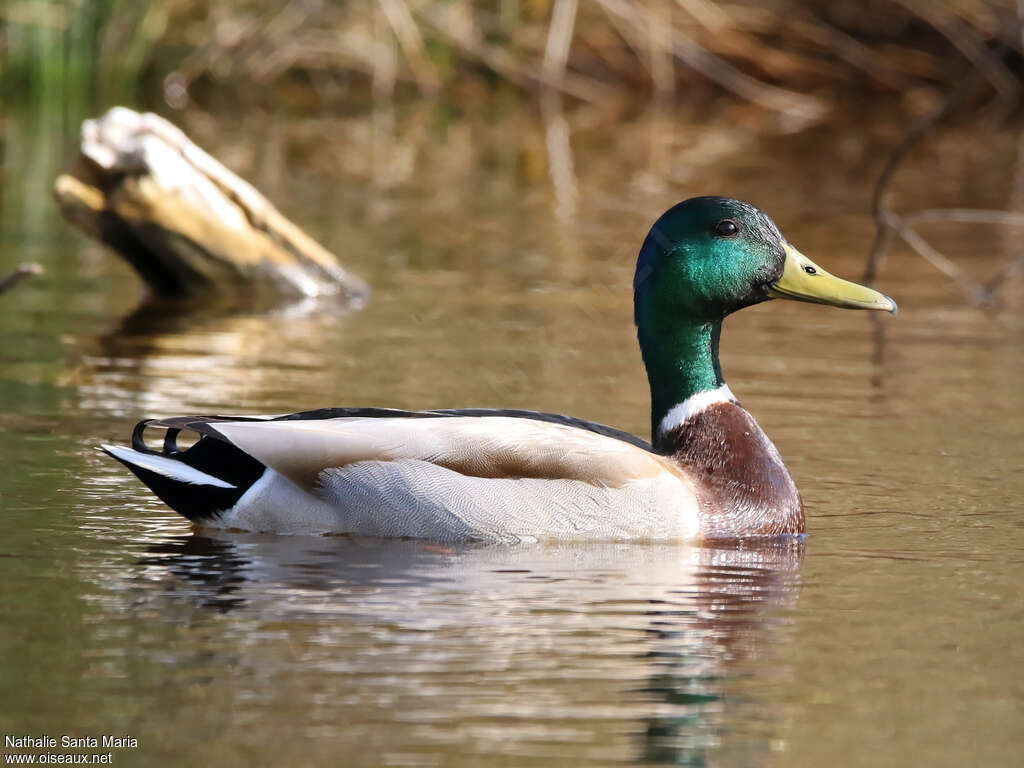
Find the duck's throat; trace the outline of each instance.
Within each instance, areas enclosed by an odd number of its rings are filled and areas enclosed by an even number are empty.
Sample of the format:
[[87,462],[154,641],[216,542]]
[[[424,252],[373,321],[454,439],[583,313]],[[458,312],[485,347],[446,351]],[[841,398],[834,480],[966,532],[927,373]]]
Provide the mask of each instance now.
[[724,383],[719,360],[719,342],[721,330],[721,321],[701,323],[678,318],[666,328],[653,329],[640,325],[639,338],[650,385],[652,416],[652,441],[657,449],[660,435],[676,415],[678,421],[684,421],[688,411],[701,410],[712,402],[734,399]]

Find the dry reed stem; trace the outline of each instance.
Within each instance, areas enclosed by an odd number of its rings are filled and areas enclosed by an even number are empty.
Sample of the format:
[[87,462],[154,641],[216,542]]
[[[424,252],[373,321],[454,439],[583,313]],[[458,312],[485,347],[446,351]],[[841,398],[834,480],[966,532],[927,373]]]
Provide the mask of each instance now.
[[578,7],[578,0],[555,0],[550,23],[541,71],[544,84],[560,88],[564,81],[573,35]]
[[[813,122],[823,115],[825,107],[821,100],[762,82],[736,69],[733,65],[697,44],[677,29],[672,29],[672,49],[676,57],[693,69],[737,96],[771,110],[786,114],[803,122]],[[608,15],[617,18],[635,39],[635,48],[643,49],[642,41],[646,34],[646,26],[641,20],[647,12],[641,11],[626,0],[596,0]]]
[[423,93],[436,93],[440,87],[440,80],[435,67],[427,55],[423,39],[410,11],[404,0],[377,0],[399,43],[410,65],[414,77]]
[[[517,59],[504,47],[489,44],[480,39],[478,35],[448,24],[444,14],[431,7],[424,12],[424,17],[436,32],[455,45],[465,54],[470,56],[515,84],[524,87],[546,82],[542,72],[532,66]],[[593,103],[606,102],[614,98],[614,89],[606,84],[566,70],[558,83],[549,83],[560,91],[574,98]]]
[[373,97],[379,101],[389,99],[393,94],[398,75],[398,61],[394,37],[391,33],[391,25],[387,22],[382,5],[374,14],[374,29],[372,84]]
[[[275,4],[271,12],[248,0],[149,0],[143,5],[116,2],[98,35],[96,54],[99,63],[131,61],[137,73],[164,71],[175,106],[186,104],[189,87],[200,77],[221,85],[254,80],[264,85],[290,72],[305,73],[307,82],[345,81],[346,73],[362,73],[378,95],[393,95],[397,81],[413,82],[423,93],[432,93],[468,72],[477,61],[524,90],[551,87],[585,101],[618,100],[635,92],[639,74],[657,95],[666,96],[687,76],[675,61],[741,98],[781,113],[813,119],[866,72],[875,85],[899,93],[921,81],[940,84],[950,79],[949,52],[983,70],[1002,98],[998,104],[1004,111],[1013,103],[1017,76],[991,50],[997,41],[1024,49],[1002,19],[1024,7],[1024,0],[959,0],[954,4],[923,0],[876,0],[878,13],[869,18],[820,0],[778,0],[768,3],[697,0],[545,0],[528,3],[469,0],[350,0],[344,4],[294,0]],[[24,0],[0,7],[0,18],[6,25],[65,29],[93,18],[74,3],[45,11]],[[381,15],[402,53],[401,61],[391,61],[390,43],[374,17]],[[907,21],[918,18],[948,40],[948,48]],[[892,17],[907,30],[905,38],[893,37],[887,23]],[[792,87],[811,83],[819,90],[813,97],[792,91]],[[163,66],[179,50],[187,51],[170,72]],[[822,96],[824,84],[832,84],[833,93]],[[450,64],[441,70],[438,55]]]
[[649,70],[654,91],[658,97],[665,98],[675,90],[675,74],[671,32],[673,23],[670,5],[662,1],[654,4],[648,15],[648,34]]
[[896,0],[899,4],[925,21],[949,40],[974,67],[983,72],[997,94],[999,114],[1003,117],[1007,116],[1016,104],[1019,94],[1018,80],[1007,68],[999,56],[990,49],[973,29],[953,13],[942,13],[942,7],[929,0]]

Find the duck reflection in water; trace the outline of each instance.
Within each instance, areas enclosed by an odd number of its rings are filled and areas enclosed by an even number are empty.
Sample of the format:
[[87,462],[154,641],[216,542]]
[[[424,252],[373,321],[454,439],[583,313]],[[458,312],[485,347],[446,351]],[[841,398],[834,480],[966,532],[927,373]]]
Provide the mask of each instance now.
[[[680,598],[650,611],[651,626],[647,633],[645,657],[651,665],[650,683],[643,692],[670,707],[662,714],[649,717],[643,739],[643,762],[670,765],[701,766],[720,761],[710,757],[717,752],[727,763],[747,766],[760,765],[781,742],[778,736],[779,709],[774,702],[751,698],[771,688],[771,681],[791,677],[791,668],[767,661],[765,655],[777,660],[777,648],[785,642],[784,627],[788,610],[794,607],[799,587],[799,567],[805,547],[802,541],[776,541],[739,549],[703,549],[689,586],[680,587]],[[753,678],[749,693],[737,689]]]
[[[146,582],[165,585],[153,599],[189,600],[202,611],[230,612],[246,630],[233,639],[238,653],[259,652],[257,626],[286,627],[292,646],[315,636],[316,653],[271,662],[282,676],[309,675],[311,664],[332,677],[350,702],[371,674],[375,690],[385,686],[399,703],[376,717],[426,725],[443,712],[450,727],[495,717],[491,727],[501,730],[509,717],[531,723],[531,738],[564,750],[567,728],[583,743],[604,744],[627,760],[656,764],[699,765],[720,760],[751,766],[768,759],[779,743],[781,713],[769,696],[774,683],[792,674],[777,650],[786,643],[786,618],[798,595],[803,542],[790,539],[729,548],[626,545],[601,545],[444,548],[419,542],[334,537],[312,538],[219,533],[170,539],[152,547],[144,560]],[[397,729],[396,749],[431,748],[422,729]],[[344,729],[346,712],[322,713]],[[501,748],[517,749],[512,737]]]

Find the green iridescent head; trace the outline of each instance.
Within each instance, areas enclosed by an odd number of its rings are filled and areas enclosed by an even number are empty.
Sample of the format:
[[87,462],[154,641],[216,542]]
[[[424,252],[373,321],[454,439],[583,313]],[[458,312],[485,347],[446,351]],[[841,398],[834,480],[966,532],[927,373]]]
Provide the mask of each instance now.
[[785,260],[784,239],[769,217],[748,203],[722,197],[698,197],[679,203],[660,217],[651,229],[640,252],[634,282],[639,325],[642,309],[705,321],[719,319],[740,308],[770,298],[767,287],[781,276]]
[[694,394],[723,385],[718,359],[718,343],[722,319],[735,310],[774,298],[786,298],[848,308],[896,311],[896,303],[878,291],[832,276],[790,245],[767,215],[749,203],[724,197],[698,197],[676,204],[654,223],[640,251],[634,280],[635,320],[652,390],[652,408],[656,425],[660,414]]
[[772,298],[789,298],[850,308],[895,311],[896,303],[876,291],[829,275],[787,243],[772,220],[763,212],[747,202],[721,197],[695,197],[675,205],[656,221],[643,244],[638,260],[634,283],[638,325],[659,313],[704,322],[720,320],[735,310]]

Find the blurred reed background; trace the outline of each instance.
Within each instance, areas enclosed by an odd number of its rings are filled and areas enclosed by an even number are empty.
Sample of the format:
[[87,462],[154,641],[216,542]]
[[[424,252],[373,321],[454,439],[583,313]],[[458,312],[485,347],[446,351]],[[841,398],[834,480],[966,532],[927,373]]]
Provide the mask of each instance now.
[[212,0],[8,0],[0,9],[0,83],[5,101],[111,104],[142,93],[177,110],[216,99],[296,109],[350,109],[364,99],[391,99],[422,92],[464,101],[466,96],[507,92],[560,92],[571,100],[605,105],[644,98],[699,100],[725,93],[783,114],[800,123],[814,121],[849,94],[887,95],[917,111],[929,106],[970,68],[980,69],[1005,101],[1013,99],[1020,69],[1019,0],[913,0],[718,2],[707,0],[325,0]]

